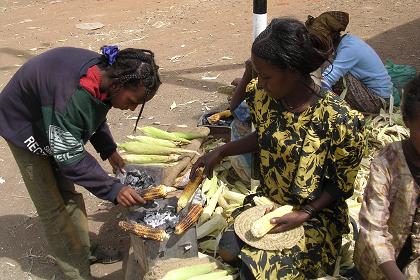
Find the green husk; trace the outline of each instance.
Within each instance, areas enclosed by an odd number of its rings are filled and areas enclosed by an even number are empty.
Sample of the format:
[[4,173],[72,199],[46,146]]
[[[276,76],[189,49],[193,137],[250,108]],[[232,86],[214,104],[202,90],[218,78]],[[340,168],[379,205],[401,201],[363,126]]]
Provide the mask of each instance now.
[[201,128],[197,128],[195,131],[187,132],[172,132],[172,134],[176,136],[184,139],[191,140],[199,138],[203,138],[208,136],[210,132],[210,129],[207,127],[199,127]]
[[216,263],[205,263],[207,264],[190,265],[192,266],[183,267],[171,270],[165,274],[165,276],[161,279],[164,280],[186,280],[194,276],[203,275],[211,272],[218,268]]
[[155,138],[148,136],[134,136],[130,135],[126,137],[128,138],[135,141],[141,142],[147,144],[152,144],[161,146],[170,147],[174,148],[177,147],[176,143],[175,143],[172,141],[163,139]]
[[212,280],[225,276],[229,275],[227,274],[229,273],[225,270],[221,270],[223,271],[218,271],[202,275],[198,276],[193,276],[195,277],[188,278],[188,280]]
[[178,136],[170,132],[165,131],[154,127],[143,127],[138,129],[144,134],[151,137],[156,138],[174,141],[184,143],[190,143],[192,142],[188,140]]

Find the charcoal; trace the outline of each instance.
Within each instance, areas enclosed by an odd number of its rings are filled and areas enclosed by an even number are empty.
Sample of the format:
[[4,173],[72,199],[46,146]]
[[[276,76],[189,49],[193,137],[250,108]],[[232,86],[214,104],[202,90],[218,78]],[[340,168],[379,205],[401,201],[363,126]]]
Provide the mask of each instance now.
[[173,231],[173,230],[178,222],[179,219],[175,212],[176,211],[167,211],[163,209],[160,210],[156,212],[147,212],[143,220],[144,224],[154,228],[164,229],[166,231]]
[[133,170],[129,171],[128,171],[125,178],[124,184],[128,185],[137,190],[145,189],[151,186],[152,185],[154,185],[154,181],[153,177],[148,174],[148,173],[144,171],[140,171],[136,169]]

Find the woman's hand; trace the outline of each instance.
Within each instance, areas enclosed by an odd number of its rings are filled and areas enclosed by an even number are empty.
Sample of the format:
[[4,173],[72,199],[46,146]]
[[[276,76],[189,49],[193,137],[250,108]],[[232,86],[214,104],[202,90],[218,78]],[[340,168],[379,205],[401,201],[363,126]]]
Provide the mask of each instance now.
[[294,211],[285,215],[281,217],[272,218],[270,222],[273,224],[276,224],[276,227],[271,230],[270,233],[278,233],[287,231],[296,228],[300,226],[305,222],[309,220],[310,218],[309,214],[301,211]]
[[204,175],[208,178],[212,178],[213,172],[214,167],[218,164],[220,163],[220,162],[224,157],[221,152],[223,146],[221,147],[216,149],[200,157],[194,164],[191,169],[190,176],[191,180],[195,177],[195,173],[198,168],[203,167],[204,167]]
[[139,204],[145,204],[146,202],[141,196],[137,194],[137,192],[133,189],[127,186],[124,186],[120,191],[117,196],[117,200],[118,204],[120,204],[125,207],[130,207]]
[[124,161],[120,155],[117,151],[113,151],[115,152],[108,158],[108,160],[113,169],[114,174],[116,174],[117,171],[119,171],[124,174],[125,173],[124,166]]

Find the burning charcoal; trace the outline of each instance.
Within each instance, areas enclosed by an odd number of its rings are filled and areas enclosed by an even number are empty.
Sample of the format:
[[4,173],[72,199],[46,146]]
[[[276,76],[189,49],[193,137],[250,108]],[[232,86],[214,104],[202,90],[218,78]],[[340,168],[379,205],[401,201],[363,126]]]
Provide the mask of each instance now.
[[164,211],[160,210],[156,212],[148,212],[145,216],[143,222],[147,225],[156,228],[168,230],[173,230],[173,229],[178,221],[178,218],[173,211]]

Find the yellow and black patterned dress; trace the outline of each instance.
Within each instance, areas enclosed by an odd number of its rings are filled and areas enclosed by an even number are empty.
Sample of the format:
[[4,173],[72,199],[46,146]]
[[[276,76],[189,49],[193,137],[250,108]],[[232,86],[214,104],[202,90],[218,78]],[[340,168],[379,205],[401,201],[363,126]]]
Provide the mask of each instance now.
[[295,113],[285,110],[281,103],[269,97],[262,89],[258,89],[256,79],[249,84],[247,91],[247,100],[258,136],[261,186],[259,191],[281,205],[288,204],[298,207],[318,198],[321,192],[327,192],[336,198],[336,202],[321,211],[313,218],[304,224],[306,238],[290,249],[279,251],[263,251],[246,245],[241,249],[240,257],[257,279],[307,279],[316,278],[320,272],[332,272],[340,248],[342,235],[349,232],[348,210],[345,200],[353,194],[353,184],[364,152],[365,144],[363,116],[350,108],[333,93],[321,91],[321,95],[311,107],[300,113]]

